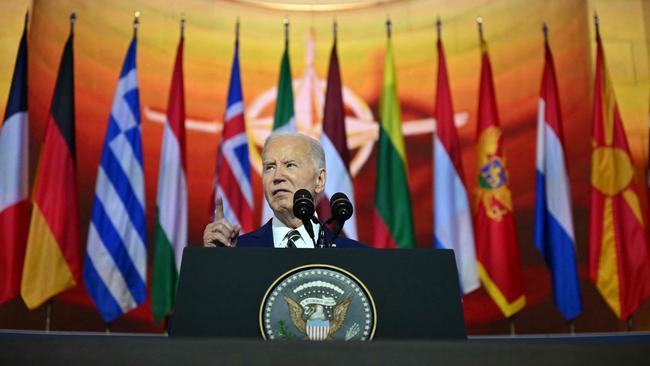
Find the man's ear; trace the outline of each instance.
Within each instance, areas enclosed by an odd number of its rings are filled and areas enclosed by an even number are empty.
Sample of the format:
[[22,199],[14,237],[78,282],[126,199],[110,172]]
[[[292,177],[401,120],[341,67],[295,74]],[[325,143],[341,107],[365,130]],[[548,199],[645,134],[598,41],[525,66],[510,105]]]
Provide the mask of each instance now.
[[326,170],[323,168],[321,168],[318,173],[317,178],[316,176],[315,194],[319,194],[324,191],[325,184],[326,180]]

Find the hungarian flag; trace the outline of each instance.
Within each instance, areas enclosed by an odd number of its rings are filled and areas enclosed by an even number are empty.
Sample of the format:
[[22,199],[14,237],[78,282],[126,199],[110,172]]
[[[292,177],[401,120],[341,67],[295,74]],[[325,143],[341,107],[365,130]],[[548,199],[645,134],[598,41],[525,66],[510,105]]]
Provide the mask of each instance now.
[[592,135],[591,184],[589,233],[589,275],[608,305],[620,319],[627,319],[650,294],[650,261],[642,211],[636,184],[634,180],[635,171],[622,121],[606,66],[601,39],[597,30],[597,44]]
[[373,246],[379,248],[415,248],[414,228],[411,209],[411,201],[408,184],[408,171],[405,147],[401,129],[401,113],[397,91],[395,70],[390,36],[387,41],[382,92],[380,100],[380,120],[376,175],[375,206],[373,221]]
[[[325,188],[325,194],[318,206],[319,210],[319,216],[323,218],[330,217],[329,198],[338,192],[345,193],[354,206],[354,191],[351,176],[349,170],[349,152],[347,144],[345,121],[345,114],[342,93],[342,85],[339,68],[336,39],[335,39],[331,52],[325,99],[323,123],[323,130],[320,136],[320,141],[324,150],[328,175],[335,179],[328,179]],[[358,239],[356,217],[353,213],[351,218],[346,221],[344,228],[344,232],[347,237],[354,239]]]
[[485,289],[506,317],[510,317],[525,306],[522,273],[515,230],[511,193],[508,187],[509,178],[502,146],[502,138],[490,62],[485,42],[481,41],[482,64],[481,69],[477,132],[477,155],[476,159],[478,172],[477,199],[475,215],[475,234],[479,276]]
[[0,129],[0,165],[3,171],[0,177],[0,304],[1,304],[19,295],[29,221],[28,178],[28,127],[27,92],[27,21],[20,42],[11,86],[5,112],[4,121]]
[[436,121],[436,132],[434,138],[434,244],[435,248],[454,249],[462,292],[466,294],[480,287],[477,271],[474,232],[472,221],[472,213],[465,185],[464,172],[462,161],[460,144],[454,120],[454,114],[444,51],[442,42],[439,38],[437,42],[438,56],[437,95],[434,113]]
[[539,104],[537,127],[536,176],[535,245],[543,255],[552,275],[554,302],[566,320],[572,320],[582,313],[582,305],[579,282],[571,205],[570,182],[567,172],[560,104],[553,59],[549,45],[545,41],[545,60]]
[[242,234],[254,230],[253,217],[253,210],[254,206],[251,180],[248,142],[244,114],[244,106],[239,63],[239,41],[236,40],[225,114],[222,141],[220,145],[217,160],[213,205],[217,196],[222,198],[225,218],[233,225],[241,224]]
[[[294,103],[291,70],[289,58],[289,54],[288,39],[285,39],[285,47],[281,62],[280,73],[277,90],[275,109],[274,115],[273,132],[278,131],[296,132],[296,125],[294,109]],[[264,199],[262,217],[262,225],[273,217],[273,213],[268,203]]]
[[183,49],[184,41],[181,37],[178,47],[173,73],[167,109],[167,119],[164,126],[159,168],[158,187],[156,205],[157,214],[154,238],[154,252],[152,286],[152,306],[154,318],[157,323],[169,314],[174,305],[178,279],[181,264],[182,252],[187,243],[188,199],[186,173],[185,133],[185,113],[183,75]]
[[73,36],[72,31],[65,45],[54,90],[50,113],[47,123],[40,161],[38,166],[33,195],[33,207],[24,264],[21,288],[21,295],[29,309],[34,309],[55,295],[76,285],[81,276],[81,255],[78,194],[76,178],[75,127],[73,60]]

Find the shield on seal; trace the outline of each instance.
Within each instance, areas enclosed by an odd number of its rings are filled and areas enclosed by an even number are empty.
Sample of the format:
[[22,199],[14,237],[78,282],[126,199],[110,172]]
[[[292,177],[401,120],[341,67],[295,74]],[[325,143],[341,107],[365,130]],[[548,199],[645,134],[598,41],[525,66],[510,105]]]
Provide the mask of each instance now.
[[321,341],[326,340],[329,333],[329,321],[325,320],[308,320],[306,323],[306,333],[309,340],[314,341]]

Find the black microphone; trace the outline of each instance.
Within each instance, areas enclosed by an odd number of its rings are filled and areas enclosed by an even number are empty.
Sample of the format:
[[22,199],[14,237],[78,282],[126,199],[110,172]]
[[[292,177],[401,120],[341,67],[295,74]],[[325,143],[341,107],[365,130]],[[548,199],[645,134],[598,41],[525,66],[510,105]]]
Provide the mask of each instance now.
[[313,216],[315,211],[315,207],[311,193],[305,189],[299,189],[294,193],[293,200],[293,213],[295,217],[300,219],[315,245],[316,247],[316,243],[314,237],[313,228],[311,223],[311,219]]
[[330,204],[331,212],[335,220],[339,222],[342,227],[343,223],[351,217],[353,213],[353,207],[351,202],[345,194],[341,192],[337,192],[332,196],[330,200]]
[[333,238],[332,242],[334,242],[342,230],[345,222],[347,220],[352,216],[353,212],[353,207],[351,202],[345,194],[341,192],[337,192],[331,197],[330,202],[330,206],[333,217],[332,218],[337,222],[334,226]]

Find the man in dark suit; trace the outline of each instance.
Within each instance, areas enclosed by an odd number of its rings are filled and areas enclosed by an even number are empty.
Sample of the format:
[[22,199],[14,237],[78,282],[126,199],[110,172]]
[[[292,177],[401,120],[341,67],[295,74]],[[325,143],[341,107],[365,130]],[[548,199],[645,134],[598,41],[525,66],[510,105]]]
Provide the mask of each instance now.
[[[299,248],[314,248],[314,243],[300,219],[296,218],[293,213],[293,195],[299,189],[307,189],[316,200],[324,190],[326,178],[325,159],[323,148],[317,140],[303,134],[282,132],[271,134],[265,142],[262,154],[263,165],[262,172],[262,183],[265,197],[275,216],[259,229],[240,236],[241,225],[232,225],[224,216],[221,196],[216,199],[215,220],[207,225],[204,231],[204,246]],[[339,236],[335,242],[337,247],[347,248],[364,247],[359,242]],[[332,235],[329,230],[325,230],[327,240],[331,241]],[[313,232],[318,233],[319,225],[314,223]]]

